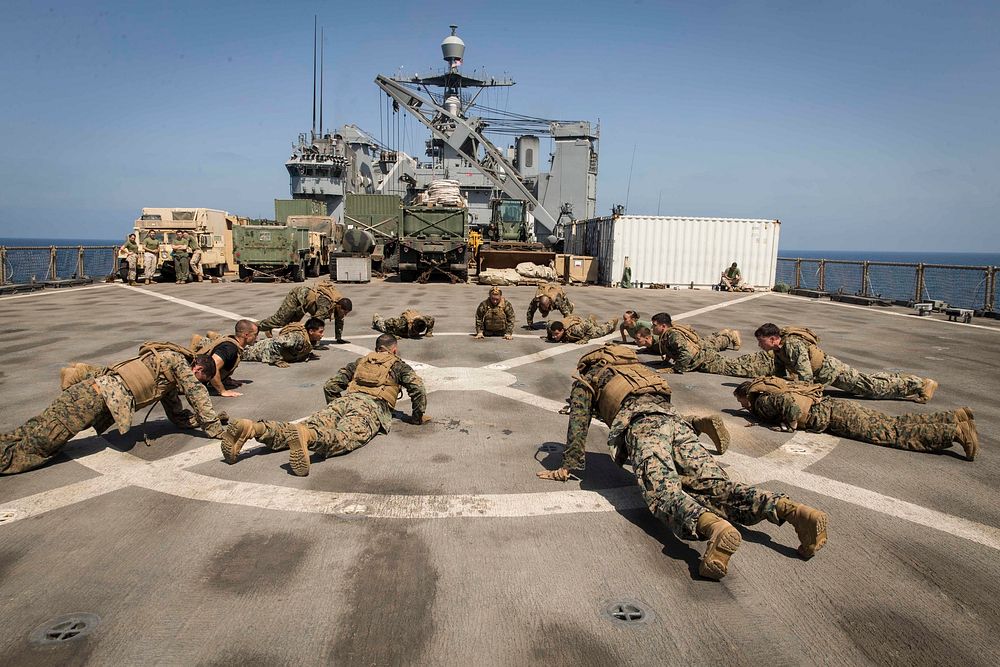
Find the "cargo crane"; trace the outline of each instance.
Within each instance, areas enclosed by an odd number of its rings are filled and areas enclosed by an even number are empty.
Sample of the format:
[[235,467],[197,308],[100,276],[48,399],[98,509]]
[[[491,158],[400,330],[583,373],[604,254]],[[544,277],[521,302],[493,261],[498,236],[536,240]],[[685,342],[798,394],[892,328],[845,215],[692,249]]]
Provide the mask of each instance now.
[[[534,223],[528,238],[553,247],[561,237],[560,212],[573,209],[585,217],[592,217],[596,201],[597,137],[587,121],[554,121],[506,112],[475,103],[485,89],[515,85],[512,80],[484,76],[470,78],[459,71],[466,45],[455,33],[457,28],[454,24],[441,45],[443,57],[448,65],[444,73],[407,77],[376,76],[375,83],[393,100],[393,112],[403,108],[430,130],[432,137],[427,143],[427,153],[436,163],[414,167],[408,176],[417,190],[437,178],[458,179],[475,222],[483,226],[490,220],[493,201],[499,198],[525,202]],[[550,135],[556,144],[548,172],[539,172],[539,135]],[[488,132],[516,136],[516,149],[507,155],[484,135]],[[491,115],[472,115],[473,109]],[[473,167],[479,174],[468,173]]]

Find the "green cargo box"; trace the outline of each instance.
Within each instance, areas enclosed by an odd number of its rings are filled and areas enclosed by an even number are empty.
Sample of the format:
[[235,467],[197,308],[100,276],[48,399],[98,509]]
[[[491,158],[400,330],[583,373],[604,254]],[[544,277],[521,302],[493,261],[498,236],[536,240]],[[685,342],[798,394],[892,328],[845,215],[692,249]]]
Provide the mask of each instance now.
[[309,230],[305,228],[276,225],[246,225],[233,228],[234,257],[239,265],[241,279],[253,276],[254,270],[269,272],[290,268],[292,278],[297,281],[304,279],[306,271],[302,254],[309,249]]
[[468,234],[468,210],[464,208],[424,207],[405,207],[403,211],[401,238],[424,238],[433,237],[453,239],[466,239]]
[[328,214],[325,202],[309,199],[274,199],[275,211],[275,221],[280,225],[287,224],[287,218],[290,216],[324,216]]

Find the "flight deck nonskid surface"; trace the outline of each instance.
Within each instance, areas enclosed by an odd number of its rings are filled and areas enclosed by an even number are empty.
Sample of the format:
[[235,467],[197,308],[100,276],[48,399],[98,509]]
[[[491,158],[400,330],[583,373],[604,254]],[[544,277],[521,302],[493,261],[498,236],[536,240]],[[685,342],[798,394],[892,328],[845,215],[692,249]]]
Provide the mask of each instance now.
[[[323,406],[322,385],[338,368],[372,347],[371,314],[396,315],[408,306],[436,316],[434,338],[400,342],[400,352],[427,381],[430,423],[420,428],[394,420],[392,431],[349,455],[316,462],[306,479],[289,474],[286,455],[253,448],[233,467],[222,462],[217,442],[195,432],[176,432],[155,408],[146,427],[155,444],[146,448],[138,426],[125,435],[83,433],[51,466],[0,480],[0,660],[12,664],[316,664],[500,664],[829,663],[998,662],[999,643],[1000,503],[994,494],[1000,465],[995,454],[1000,329],[987,319],[970,326],[907,316],[902,309],[855,308],[780,295],[569,287],[578,314],[610,318],[631,307],[647,315],[664,310],[703,332],[735,326],[752,352],[752,332],[762,321],[809,326],[821,336],[824,350],[863,370],[897,368],[936,378],[941,386],[929,406],[887,400],[873,405],[892,414],[972,407],[980,431],[981,452],[972,464],[953,454],[915,454],[821,435],[748,428],[731,393],[737,379],[697,373],[668,377],[682,412],[721,411],[734,440],[723,461],[732,477],[782,491],[831,514],[830,543],[808,563],[796,558],[794,529],[763,523],[743,530],[744,542],[721,584],[696,577],[701,545],[673,538],[645,509],[629,470],[613,466],[604,443],[606,429],[595,421],[588,441],[587,474],[582,482],[552,483],[535,478],[564,441],[567,417],[560,414],[577,358],[592,346],[550,344],[518,327],[514,341],[471,339],[473,315],[486,287],[376,283],[341,286],[356,306],[344,329],[349,344],[319,352],[320,360],[283,369],[245,362],[234,376],[248,381],[240,398],[212,400],[235,417],[298,420]],[[186,341],[194,331],[230,331],[235,317],[261,318],[274,312],[290,285],[226,283],[138,288],[108,285],[0,299],[0,429],[9,430],[42,410],[58,393],[58,369],[69,361],[107,362],[128,357],[144,339]],[[51,618],[78,612],[96,614],[101,620],[89,636],[43,647],[28,642],[32,631]],[[503,288],[522,323],[533,288]],[[642,609],[643,619],[625,622],[608,612],[626,604]]]

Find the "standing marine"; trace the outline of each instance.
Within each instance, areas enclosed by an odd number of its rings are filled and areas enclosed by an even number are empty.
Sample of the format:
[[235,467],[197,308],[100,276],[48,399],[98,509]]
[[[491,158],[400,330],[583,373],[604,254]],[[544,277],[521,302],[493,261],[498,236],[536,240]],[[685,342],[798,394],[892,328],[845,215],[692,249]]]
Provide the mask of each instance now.
[[863,374],[819,348],[819,337],[806,327],[786,327],[782,329],[771,323],[764,323],[754,333],[761,350],[774,353],[775,367],[773,375],[803,382],[830,385],[855,396],[882,399],[909,399],[924,404],[931,399],[938,385],[935,380],[912,375],[887,372]]
[[562,286],[557,283],[539,285],[533,298],[528,304],[525,329],[533,329],[533,318],[537,310],[543,318],[547,317],[553,308],[559,311],[564,317],[573,314],[574,304],[569,299]]
[[247,440],[254,437],[274,451],[288,449],[290,468],[296,476],[308,476],[310,467],[310,452],[315,452],[322,458],[348,453],[366,444],[380,432],[388,433],[397,399],[405,387],[411,401],[411,423],[419,425],[430,421],[426,414],[426,394],[422,380],[411,367],[398,356],[398,342],[392,334],[381,334],[376,341],[376,351],[342,368],[323,388],[327,406],[299,423],[241,419],[233,421],[226,430],[221,445],[223,455],[227,463],[236,463],[241,449]]
[[741,534],[731,522],[750,526],[764,519],[779,525],[788,520],[795,528],[800,541],[798,552],[803,559],[813,556],[827,541],[827,514],[794,501],[783,494],[755,486],[733,482],[701,444],[692,428],[680,417],[670,402],[670,387],[662,377],[638,361],[632,348],[609,344],[580,358],[570,397],[570,416],[562,464],[559,469],[536,473],[541,478],[566,482],[572,469],[582,474],[585,462],[584,451],[591,418],[595,415],[610,427],[608,444],[616,464],[630,463],[650,512],[680,538],[708,542],[698,570],[704,577],[719,580],[727,573],[729,560],[741,543]]
[[318,358],[313,352],[314,347],[322,340],[325,332],[325,323],[321,318],[311,317],[303,324],[297,322],[284,326],[275,337],[260,340],[242,351],[242,361],[261,362],[284,368],[292,364]]
[[174,262],[176,284],[186,284],[190,277],[190,248],[186,232],[181,231],[177,233],[176,241],[172,246],[172,255]]
[[[198,427],[211,437],[221,437],[223,429],[204,385],[215,375],[215,365],[211,357],[205,355],[189,357],[185,349],[169,343],[147,342],[140,347],[138,356],[105,369],[89,366],[91,372],[62,391],[59,397],[41,413],[10,433],[0,434],[0,474],[20,473],[40,466],[52,459],[74,435],[93,426],[99,435],[114,423],[122,435],[132,427],[133,413],[157,402],[161,403],[168,419],[183,430]],[[183,408],[180,395],[185,396],[194,413]]]
[[188,233],[186,239],[190,255],[189,263],[190,271],[196,281],[200,282],[204,280],[204,276],[201,264],[202,258],[202,248],[195,233]]
[[435,320],[433,316],[420,314],[416,309],[406,309],[398,318],[383,318],[377,312],[372,317],[372,328],[383,333],[388,333],[400,338],[417,338],[421,336],[432,337]]
[[762,377],[739,384],[734,393],[741,406],[759,421],[778,425],[789,430],[803,430],[828,433],[835,436],[903,450],[938,453],[959,442],[969,461],[974,460],[979,444],[973,413],[967,408],[921,415],[915,413],[893,416],[880,412],[854,401],[823,396],[823,385],[782,379],[777,377]]
[[127,275],[127,281],[129,285],[135,285],[137,280],[137,268],[139,248],[135,234],[130,234],[123,247],[126,253]]
[[142,242],[144,266],[144,283],[147,285],[151,284],[157,265],[160,245],[160,241],[155,236],[152,230],[146,232]]
[[576,315],[569,315],[560,320],[551,322],[547,327],[547,337],[548,341],[582,344],[588,343],[591,339],[601,337],[613,333],[618,324],[617,318],[600,323],[595,315],[591,315],[584,319]]
[[258,323],[260,330],[269,336],[272,330],[299,321],[307,314],[325,320],[333,319],[335,324],[335,338],[338,343],[344,342],[342,336],[345,317],[351,313],[353,306],[350,299],[342,296],[331,282],[322,282],[313,286],[299,286],[290,290],[276,312]]
[[515,314],[512,305],[503,296],[499,287],[493,286],[489,291],[488,298],[477,306],[475,327],[476,331],[475,338],[480,339],[485,335],[494,336],[502,336],[507,340],[512,340],[515,320]]

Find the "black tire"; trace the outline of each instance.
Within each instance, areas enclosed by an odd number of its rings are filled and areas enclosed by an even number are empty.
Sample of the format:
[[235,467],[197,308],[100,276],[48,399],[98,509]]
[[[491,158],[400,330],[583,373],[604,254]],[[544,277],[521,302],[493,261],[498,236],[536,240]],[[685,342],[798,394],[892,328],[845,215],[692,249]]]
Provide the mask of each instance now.
[[329,276],[332,283],[337,281],[337,257],[329,257]]
[[319,277],[320,273],[320,261],[318,257],[315,257],[309,262],[308,267],[308,275],[311,277]]
[[406,269],[408,270],[399,270],[399,281],[402,282],[411,283],[415,281],[417,277],[418,273],[416,270]]
[[124,284],[128,282],[128,264],[126,260],[119,260],[118,276]]
[[246,280],[253,277],[253,270],[241,264],[238,266],[239,276],[240,280]]

